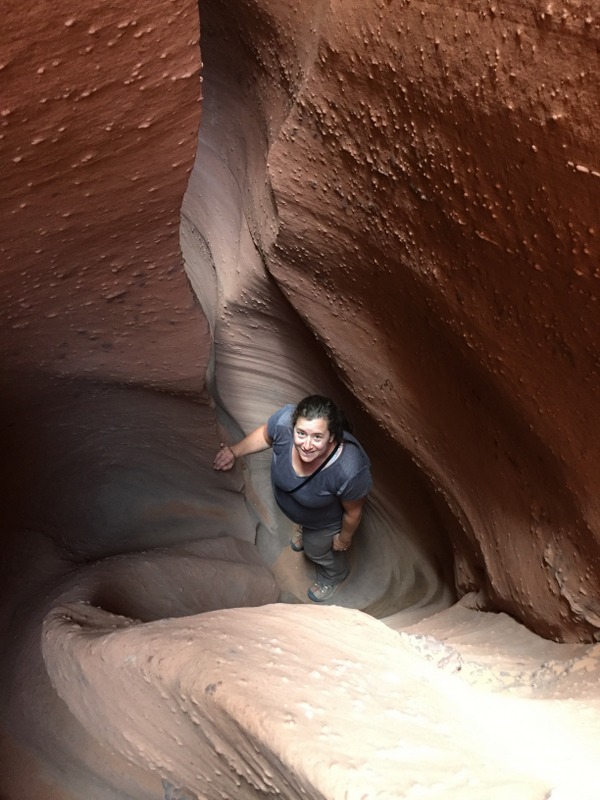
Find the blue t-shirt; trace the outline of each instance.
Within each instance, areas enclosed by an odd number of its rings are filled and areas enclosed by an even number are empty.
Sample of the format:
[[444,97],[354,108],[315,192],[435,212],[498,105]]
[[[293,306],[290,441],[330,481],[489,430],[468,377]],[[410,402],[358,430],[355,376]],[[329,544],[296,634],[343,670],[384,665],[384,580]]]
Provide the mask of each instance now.
[[304,486],[293,494],[288,493],[305,480],[307,476],[298,476],[292,466],[293,431],[292,418],[294,407],[291,403],[273,414],[267,422],[267,431],[272,443],[271,481],[276,502],[286,516],[308,530],[325,530],[336,532],[340,530],[344,511],[340,500],[359,500],[368,494],[372,486],[369,459],[361,445],[349,432],[344,431],[342,452]]

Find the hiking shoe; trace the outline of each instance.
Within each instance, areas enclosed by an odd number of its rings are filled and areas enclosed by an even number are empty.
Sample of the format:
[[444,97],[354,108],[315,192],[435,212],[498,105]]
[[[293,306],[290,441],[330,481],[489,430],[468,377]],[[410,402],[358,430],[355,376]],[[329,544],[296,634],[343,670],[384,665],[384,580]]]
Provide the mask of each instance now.
[[328,584],[317,581],[312,584],[307,593],[309,598],[310,599],[315,602],[323,602],[332,596],[338,588],[339,584]]
[[290,546],[292,550],[296,552],[300,552],[304,550],[303,543],[303,537],[302,530],[298,529],[293,535],[290,540]]

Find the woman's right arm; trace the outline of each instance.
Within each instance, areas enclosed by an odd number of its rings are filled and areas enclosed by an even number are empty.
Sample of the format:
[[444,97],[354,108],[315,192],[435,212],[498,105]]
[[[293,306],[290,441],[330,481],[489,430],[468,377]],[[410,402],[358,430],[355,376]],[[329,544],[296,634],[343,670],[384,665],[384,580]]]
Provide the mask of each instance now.
[[268,449],[272,444],[272,440],[268,437],[267,424],[265,423],[256,429],[239,442],[231,446],[227,446],[222,443],[220,449],[216,455],[213,464],[214,469],[225,471],[230,470],[233,466],[237,458],[259,452]]

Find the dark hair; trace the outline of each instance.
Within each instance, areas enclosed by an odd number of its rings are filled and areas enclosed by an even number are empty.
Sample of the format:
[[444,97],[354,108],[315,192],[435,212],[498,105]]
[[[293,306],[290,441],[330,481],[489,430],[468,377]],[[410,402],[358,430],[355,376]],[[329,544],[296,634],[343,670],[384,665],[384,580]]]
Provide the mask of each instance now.
[[326,397],[318,395],[310,395],[301,400],[297,405],[292,414],[292,424],[294,428],[298,419],[302,417],[308,420],[313,420],[322,418],[326,420],[329,433],[333,435],[334,439],[338,442],[342,442],[344,430],[351,431],[351,426],[344,413],[332,400]]

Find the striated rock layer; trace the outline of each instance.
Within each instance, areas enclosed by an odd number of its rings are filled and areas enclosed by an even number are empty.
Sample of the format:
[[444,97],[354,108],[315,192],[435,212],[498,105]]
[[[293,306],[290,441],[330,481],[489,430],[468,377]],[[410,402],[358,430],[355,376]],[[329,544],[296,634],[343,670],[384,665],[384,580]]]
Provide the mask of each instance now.
[[[410,605],[448,604],[453,597],[448,585],[452,562],[447,536],[415,465],[403,450],[364,413],[317,342],[314,333],[303,324],[265,268],[265,251],[277,235],[277,216],[266,171],[272,142],[293,98],[287,92],[297,91],[315,55],[310,45],[323,10],[307,6],[296,14],[293,6],[278,5],[275,18],[264,9],[254,24],[238,6],[216,2],[202,6],[204,98],[197,157],[182,209],[182,246],[187,272],[207,314],[214,338],[215,352],[208,379],[226,435],[233,440],[262,423],[275,409],[314,391],[330,394],[342,403],[373,460],[376,487],[351,554],[353,579],[336,594],[336,602],[384,616]],[[276,507],[269,486],[269,456],[249,458],[245,474],[259,522],[257,543],[265,559],[272,565],[287,598],[304,602],[312,573],[307,563],[299,565],[287,548],[292,526]],[[282,86],[271,61],[257,72],[255,47],[268,59],[278,59],[288,52],[291,85]],[[281,47],[273,48],[284,17],[298,38],[281,42]]]

